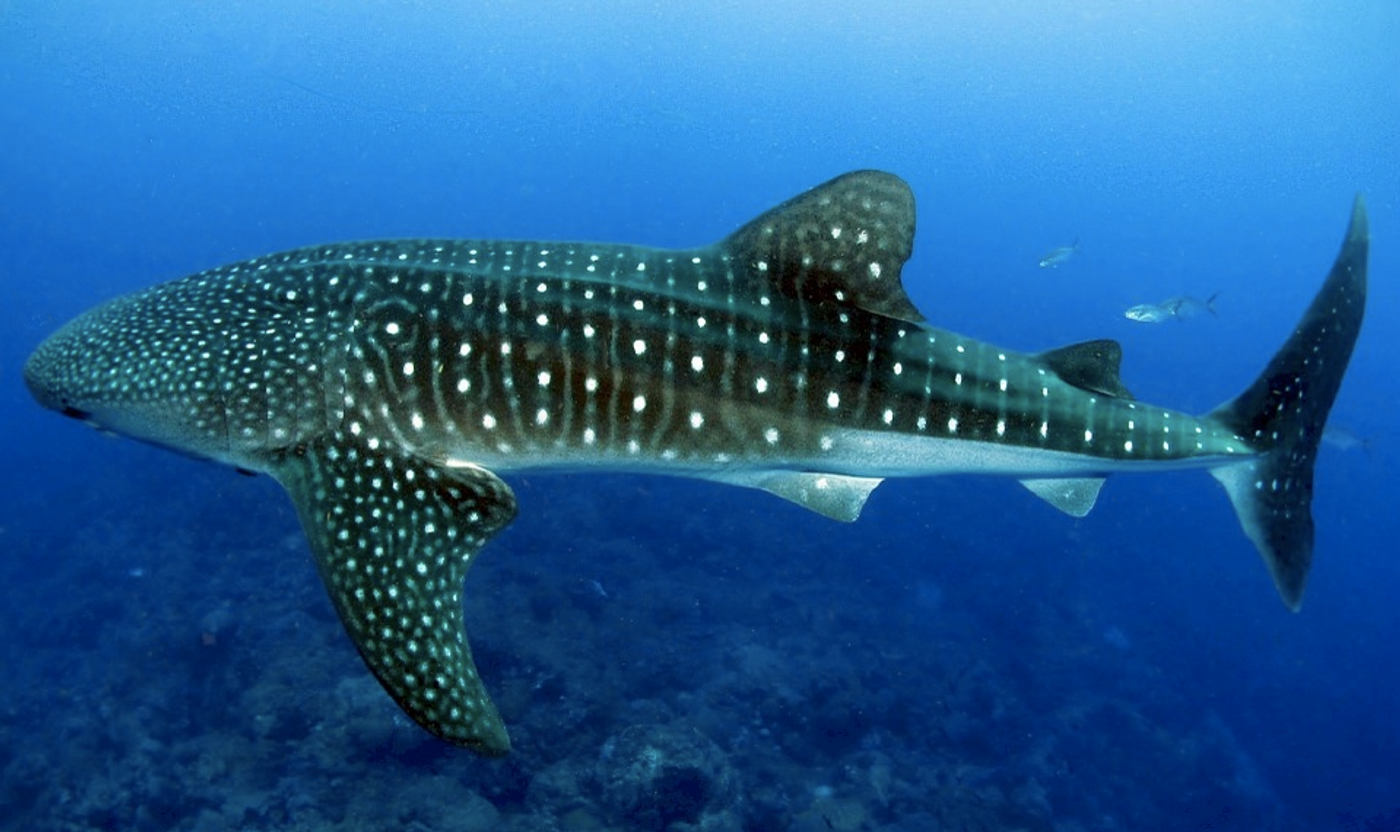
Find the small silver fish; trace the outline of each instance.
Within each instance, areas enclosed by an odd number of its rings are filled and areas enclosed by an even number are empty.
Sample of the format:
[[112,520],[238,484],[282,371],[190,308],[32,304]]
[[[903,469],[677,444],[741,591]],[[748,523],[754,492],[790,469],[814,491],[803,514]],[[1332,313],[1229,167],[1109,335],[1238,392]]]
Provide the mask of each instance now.
[[1145,323],[1159,323],[1174,317],[1170,310],[1159,304],[1146,303],[1134,305],[1124,312],[1124,316],[1130,320]]
[[1374,437],[1364,436],[1347,426],[1338,424],[1329,424],[1324,428],[1321,439],[1323,443],[1343,451],[1349,451],[1360,450],[1369,455],[1373,449]]
[[1037,262],[1040,268],[1053,268],[1068,261],[1079,252],[1079,241],[1077,236],[1071,246],[1058,246],[1047,253]]
[[1191,296],[1179,296],[1163,301],[1161,305],[1171,311],[1172,315],[1180,320],[1184,320],[1207,312],[1212,315],[1217,314],[1215,303],[1221,293],[1217,291],[1207,299],[1203,301]]
[[1204,301],[1188,296],[1174,297],[1155,304],[1151,303],[1137,304],[1124,311],[1124,317],[1134,321],[1146,323],[1158,323],[1171,319],[1182,321],[1206,312],[1216,314],[1215,302],[1220,293],[1216,292]]

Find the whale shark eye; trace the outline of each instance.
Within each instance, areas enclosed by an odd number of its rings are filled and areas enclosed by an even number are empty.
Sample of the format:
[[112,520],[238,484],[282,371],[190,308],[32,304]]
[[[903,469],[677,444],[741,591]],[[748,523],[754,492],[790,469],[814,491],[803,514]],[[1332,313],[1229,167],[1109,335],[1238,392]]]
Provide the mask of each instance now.
[[73,407],[65,404],[59,411],[63,416],[85,421],[91,418],[91,413]]

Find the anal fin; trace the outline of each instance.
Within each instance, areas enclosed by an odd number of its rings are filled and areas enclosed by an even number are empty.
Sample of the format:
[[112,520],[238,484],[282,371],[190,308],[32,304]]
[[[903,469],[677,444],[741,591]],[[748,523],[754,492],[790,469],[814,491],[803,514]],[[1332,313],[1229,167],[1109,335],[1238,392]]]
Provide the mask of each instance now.
[[511,748],[507,732],[477,673],[463,624],[462,582],[476,552],[516,515],[516,501],[509,487],[491,472],[474,466],[451,470],[347,435],[328,436],[290,452],[272,471],[295,502],[322,578],[341,620],[366,663],[398,705],[418,724],[440,738],[487,755],[504,755]]

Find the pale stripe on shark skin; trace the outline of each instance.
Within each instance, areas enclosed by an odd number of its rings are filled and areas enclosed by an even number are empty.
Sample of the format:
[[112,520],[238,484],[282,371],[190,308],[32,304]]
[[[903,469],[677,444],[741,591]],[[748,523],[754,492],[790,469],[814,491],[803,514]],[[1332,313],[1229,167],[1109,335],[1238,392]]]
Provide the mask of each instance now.
[[884,477],[978,472],[1013,476],[1039,497],[1076,517],[1088,513],[1110,472],[1205,467],[1221,481],[1289,607],[1297,607],[1312,555],[1311,470],[1318,440],[1358,333],[1365,304],[1368,237],[1360,199],[1335,266],[1303,320],[1257,381],[1236,399],[1202,418],[1135,401],[1119,379],[1119,344],[1099,340],[1034,354],[1015,353],[928,325],[902,289],[901,270],[913,247],[914,203],[906,184],[890,174],[863,170],[839,177],[765,213],[715,245],[681,251],[608,244],[467,240],[390,240],[316,246],[210,270],[98,306],[45,340],[25,365],[26,382],[40,403],[102,428],[276,478],[291,493],[335,608],[367,664],[407,714],[430,732],[484,754],[506,753],[510,741],[472,662],[462,619],[461,586],[475,552],[516,515],[515,497],[497,473],[530,469],[652,471],[762,489],[834,519],[853,521]]

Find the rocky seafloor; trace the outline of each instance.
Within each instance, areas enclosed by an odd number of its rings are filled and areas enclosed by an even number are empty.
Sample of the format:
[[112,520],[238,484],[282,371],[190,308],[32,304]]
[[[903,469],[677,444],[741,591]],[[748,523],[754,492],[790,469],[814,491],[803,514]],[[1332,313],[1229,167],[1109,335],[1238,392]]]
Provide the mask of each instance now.
[[482,759],[434,740],[404,718],[361,663],[334,616],[287,504],[270,484],[246,485],[200,469],[190,495],[160,506],[127,495],[123,509],[94,510],[72,528],[11,527],[5,531],[12,554],[0,568],[7,613],[0,726],[0,829],[77,830],[435,830],[914,832],[997,830],[1076,832],[1157,829],[1298,830],[1225,719],[1182,693],[1136,651],[1130,634],[1095,616],[1093,603],[1044,589],[1045,571],[1003,569],[1015,553],[951,555],[961,543],[928,536],[916,570],[907,550],[923,530],[883,539],[880,515],[844,528],[761,495],[637,478],[604,478],[580,494],[564,481],[518,480],[522,518],[489,546],[467,581],[467,616],[477,663],[511,731],[515,752],[501,760]]

